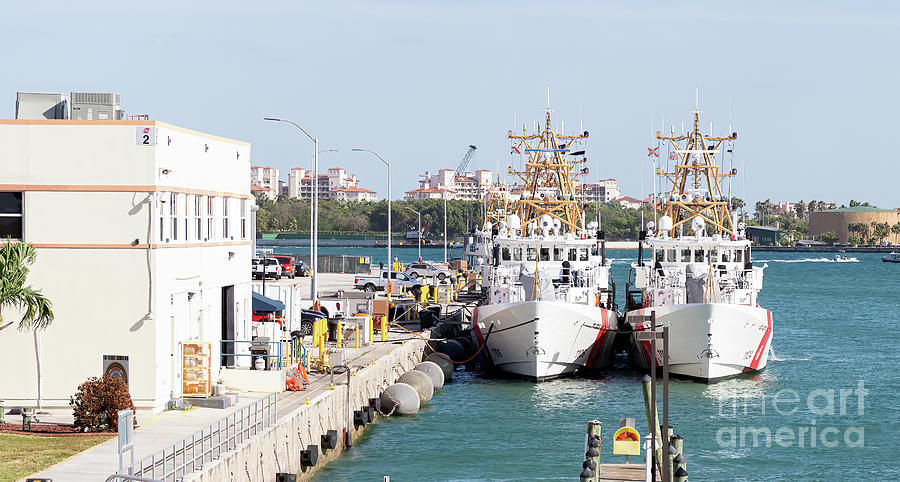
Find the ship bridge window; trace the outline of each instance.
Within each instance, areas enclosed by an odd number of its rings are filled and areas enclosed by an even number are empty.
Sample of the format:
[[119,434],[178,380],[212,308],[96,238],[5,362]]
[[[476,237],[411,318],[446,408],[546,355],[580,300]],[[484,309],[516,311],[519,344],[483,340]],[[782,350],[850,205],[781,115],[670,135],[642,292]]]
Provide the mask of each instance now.
[[731,254],[731,250],[723,250],[721,254],[721,262],[726,263],[731,262],[731,258],[732,258]]
[[528,247],[527,250],[527,261],[535,261],[536,259],[536,248],[534,247]]
[[739,250],[736,250],[734,253],[734,261],[738,263],[741,263],[742,261],[742,257],[743,251]]
[[577,261],[577,248],[569,248],[568,251],[568,261]]
[[541,247],[540,250],[540,261],[549,261],[550,259],[550,248],[546,247]]
[[501,252],[502,260],[505,261],[509,261],[511,260],[510,249],[509,247],[505,246],[503,246]]
[[702,249],[696,249],[698,250],[694,250],[694,262],[697,263],[701,263],[705,262],[705,258],[704,253]]
[[664,254],[663,250],[658,250],[660,251],[654,251],[654,258],[655,262],[662,262],[664,259]]
[[676,260],[676,250],[673,248],[671,248],[666,250],[666,261],[669,262],[675,262]]
[[579,248],[579,260],[582,261],[588,261],[588,249],[586,248]]
[[710,252],[710,263],[714,264],[719,262],[718,251],[717,249],[712,249]]
[[691,249],[685,248],[681,250],[681,262],[684,263],[690,263],[691,261]]
[[564,248],[558,247],[554,247],[553,250],[554,257],[554,261],[564,261]]
[[512,250],[513,261],[521,261],[522,259],[522,248],[520,247],[513,247]]

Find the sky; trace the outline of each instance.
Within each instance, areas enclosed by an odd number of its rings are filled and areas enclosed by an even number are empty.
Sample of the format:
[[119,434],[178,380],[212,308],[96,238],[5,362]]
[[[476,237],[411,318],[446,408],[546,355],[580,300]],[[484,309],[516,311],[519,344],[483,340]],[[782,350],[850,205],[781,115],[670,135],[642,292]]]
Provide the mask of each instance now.
[[288,168],[311,166],[313,143],[290,125],[263,121],[264,116],[291,119],[319,138],[320,149],[339,149],[320,154],[320,168],[345,167],[384,198],[387,184],[385,168],[375,157],[350,148],[372,149],[392,164],[393,199],[416,187],[423,171],[457,167],[470,143],[478,147],[471,170],[513,166],[506,131],[542,120],[550,85],[554,124],[564,123],[568,133],[583,125],[591,134],[587,149],[592,179],[616,178],[624,195],[639,197],[652,191],[651,165],[646,154],[654,127],[689,124],[698,88],[703,128],[724,134],[730,121],[738,134],[733,161],[739,172],[731,192],[751,205],[756,201],[862,200],[887,208],[900,207],[896,169],[900,75],[896,52],[900,42],[900,5],[886,1],[623,1],[619,2],[445,1],[237,1],[71,2],[2,0],[0,42],[0,118],[15,117],[15,92],[119,92],[126,112],[252,143],[252,163],[279,168],[286,181]]

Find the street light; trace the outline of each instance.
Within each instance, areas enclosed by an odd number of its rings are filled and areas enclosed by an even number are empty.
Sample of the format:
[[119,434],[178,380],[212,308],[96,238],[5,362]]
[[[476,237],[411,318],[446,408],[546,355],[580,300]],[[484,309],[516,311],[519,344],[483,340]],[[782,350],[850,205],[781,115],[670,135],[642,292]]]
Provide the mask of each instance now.
[[421,225],[421,213],[407,206],[400,206],[417,214],[418,220],[418,224],[417,222],[418,228],[417,232],[418,244],[418,258],[420,263],[422,262],[421,249],[422,238]]
[[[388,234],[388,249],[387,253],[388,257],[388,273],[393,272],[393,259],[391,255],[392,234],[391,225],[391,164],[375,152],[367,149],[357,148],[353,148],[352,151],[363,152],[367,152],[374,155],[384,163],[387,167],[387,183],[388,193],[387,197],[388,203],[387,224]],[[390,273],[387,280],[391,279]]]
[[291,120],[267,117],[263,120],[289,123],[296,127],[311,140],[314,142],[315,153],[314,158],[313,195],[312,205],[313,215],[311,221],[312,226],[311,233],[311,267],[312,272],[311,277],[311,298],[314,306],[317,300],[318,253],[318,156],[319,152],[318,145],[318,138],[312,136],[299,125]]

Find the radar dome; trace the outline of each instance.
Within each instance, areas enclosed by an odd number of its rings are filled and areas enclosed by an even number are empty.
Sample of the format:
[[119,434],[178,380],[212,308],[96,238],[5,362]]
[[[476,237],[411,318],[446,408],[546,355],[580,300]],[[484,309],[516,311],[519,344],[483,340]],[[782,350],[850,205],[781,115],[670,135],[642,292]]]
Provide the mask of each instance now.
[[663,231],[668,231],[672,229],[673,225],[673,221],[671,217],[663,215],[658,220],[659,229]]
[[510,229],[516,230],[521,229],[521,220],[518,215],[514,214],[507,217],[507,224]]

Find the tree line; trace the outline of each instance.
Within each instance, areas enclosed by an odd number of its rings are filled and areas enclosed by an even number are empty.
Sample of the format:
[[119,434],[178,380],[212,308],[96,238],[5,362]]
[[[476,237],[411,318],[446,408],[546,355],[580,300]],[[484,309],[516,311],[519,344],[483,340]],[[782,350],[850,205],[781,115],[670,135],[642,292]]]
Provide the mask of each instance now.
[[[333,200],[319,200],[319,233],[325,235],[385,235],[387,230],[387,201],[349,202]],[[274,201],[258,195],[257,202],[259,207],[256,219],[258,233],[310,233],[310,200],[280,196]],[[392,201],[392,230],[395,236],[401,236],[407,231],[417,230],[417,212],[421,213],[422,230],[426,238],[437,239],[443,237],[444,221],[444,201],[439,199]],[[651,209],[629,209],[614,203],[594,203],[587,206],[586,217],[588,222],[597,220],[599,212],[601,226],[609,240],[637,239],[643,221],[654,219]],[[447,200],[447,224],[448,236],[456,237],[482,226],[484,218],[484,204],[478,201]]]

